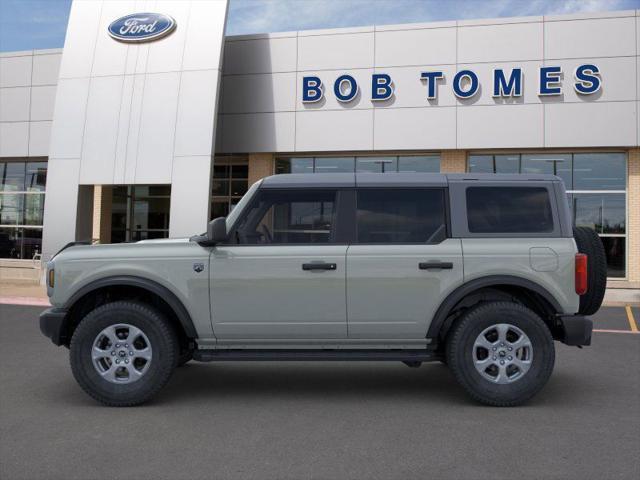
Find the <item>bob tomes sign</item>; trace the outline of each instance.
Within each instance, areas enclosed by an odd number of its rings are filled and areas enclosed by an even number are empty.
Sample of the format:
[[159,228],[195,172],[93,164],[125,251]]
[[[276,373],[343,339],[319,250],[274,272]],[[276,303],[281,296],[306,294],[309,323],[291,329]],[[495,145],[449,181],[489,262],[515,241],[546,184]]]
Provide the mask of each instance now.
[[119,41],[129,43],[135,43],[146,42],[156,40],[170,34],[176,28],[176,23],[174,19],[167,15],[155,13],[136,13],[119,18],[111,23],[108,28],[108,32],[111,37]]
[[[509,71],[504,69],[493,69],[491,90],[493,98],[518,97],[523,96],[524,80],[522,68],[514,68]],[[600,90],[602,82],[599,68],[592,64],[581,64],[574,71],[571,83],[577,94],[590,95]],[[538,69],[537,95],[542,96],[552,96],[563,95],[563,83],[563,69],[558,66],[543,66]],[[469,100],[480,92],[480,82],[478,76],[474,71],[466,69],[456,72],[450,84],[456,97]],[[385,73],[374,73],[371,78],[371,101],[382,101],[391,99],[395,93],[395,86],[390,75]],[[336,78],[332,86],[333,94],[339,102],[350,102],[357,97],[359,87],[354,77],[348,74],[343,74]],[[318,76],[304,76],[302,80],[302,102],[311,103],[320,101],[326,95],[322,79]],[[419,80],[423,82],[425,89],[425,98],[429,100],[437,100],[439,85],[445,78],[443,71],[423,71]]]

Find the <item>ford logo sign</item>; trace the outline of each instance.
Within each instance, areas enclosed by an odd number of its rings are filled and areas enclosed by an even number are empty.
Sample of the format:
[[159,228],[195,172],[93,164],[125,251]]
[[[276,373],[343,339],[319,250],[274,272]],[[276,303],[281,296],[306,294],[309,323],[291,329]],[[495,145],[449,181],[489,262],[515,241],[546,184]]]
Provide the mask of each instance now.
[[174,19],[168,15],[153,13],[137,13],[122,17],[112,22],[108,28],[108,32],[111,37],[122,42],[132,43],[145,42],[159,39],[171,33],[176,28],[176,23]]

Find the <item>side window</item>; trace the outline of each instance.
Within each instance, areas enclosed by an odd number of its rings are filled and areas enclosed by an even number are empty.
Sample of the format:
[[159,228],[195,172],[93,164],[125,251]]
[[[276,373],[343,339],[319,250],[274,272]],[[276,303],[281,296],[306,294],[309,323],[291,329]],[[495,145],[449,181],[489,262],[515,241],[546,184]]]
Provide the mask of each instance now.
[[553,231],[554,227],[552,212],[548,190],[542,187],[468,187],[466,191],[466,201],[469,233],[548,233]]
[[446,238],[446,223],[444,189],[409,189],[373,188],[357,190],[357,239],[359,243],[438,243]]
[[254,202],[246,209],[233,234],[235,243],[249,245],[276,244],[324,244],[333,242],[336,213],[336,191],[311,189],[301,190],[270,190],[266,189],[259,192]]

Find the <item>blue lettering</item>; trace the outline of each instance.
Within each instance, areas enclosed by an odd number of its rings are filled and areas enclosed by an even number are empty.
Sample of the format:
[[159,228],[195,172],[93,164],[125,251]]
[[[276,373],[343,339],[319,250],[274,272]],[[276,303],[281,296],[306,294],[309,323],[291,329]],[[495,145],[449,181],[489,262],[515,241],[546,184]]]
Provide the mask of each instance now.
[[391,78],[388,74],[372,74],[372,94],[371,101],[380,101],[389,99],[393,95],[394,91]]
[[[479,83],[477,75],[473,71],[469,70],[460,70],[455,76],[453,80],[453,87],[454,93],[457,97],[465,99],[474,96],[477,92],[479,87]],[[462,89],[462,81],[465,77],[470,81],[468,89],[466,91]]]
[[511,96],[520,97],[522,94],[522,71],[520,67],[512,69],[508,81],[505,77],[504,71],[501,69],[494,69],[493,97]]
[[320,78],[315,76],[305,76],[302,80],[302,99],[303,103],[309,103],[316,102],[322,99],[323,95],[322,83]]
[[541,67],[540,70],[539,96],[552,95],[558,95],[562,94],[562,88],[560,84],[560,79],[562,72],[561,66],[552,66],[548,67]]
[[[350,75],[345,74],[337,78],[334,84],[334,93],[338,101],[343,102],[348,102],[354,99],[358,92],[358,86],[356,80]],[[342,88],[344,83],[349,83],[349,88],[344,94]]]
[[421,72],[421,79],[426,80],[427,90],[427,99],[437,99],[437,80],[444,78],[443,72],[439,71],[433,71],[431,72]]
[[600,89],[601,85],[600,73],[598,67],[592,64],[584,64],[576,67],[575,76],[576,82],[574,83],[574,87],[577,92],[581,94],[592,94],[596,92]]

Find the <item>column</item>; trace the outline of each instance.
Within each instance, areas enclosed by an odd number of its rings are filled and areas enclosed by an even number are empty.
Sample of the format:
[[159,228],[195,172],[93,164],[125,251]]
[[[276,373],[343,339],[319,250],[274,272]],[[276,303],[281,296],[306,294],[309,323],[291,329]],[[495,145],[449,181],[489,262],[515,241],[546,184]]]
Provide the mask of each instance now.
[[627,277],[629,282],[640,282],[640,148],[630,149],[628,156],[628,188],[627,186],[628,223],[626,228],[627,234],[627,243],[626,248],[628,253],[627,258]]
[[274,174],[274,155],[271,153],[256,153],[254,154],[248,154],[248,161],[249,168],[248,181],[249,186],[261,179]]
[[462,173],[466,172],[466,164],[467,152],[464,150],[443,150],[441,153],[441,164],[440,171],[443,173]]

